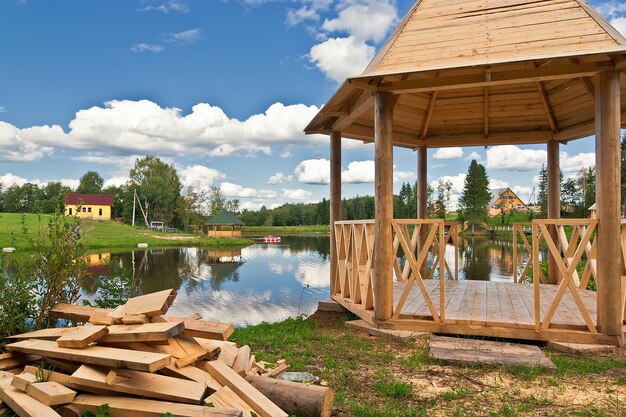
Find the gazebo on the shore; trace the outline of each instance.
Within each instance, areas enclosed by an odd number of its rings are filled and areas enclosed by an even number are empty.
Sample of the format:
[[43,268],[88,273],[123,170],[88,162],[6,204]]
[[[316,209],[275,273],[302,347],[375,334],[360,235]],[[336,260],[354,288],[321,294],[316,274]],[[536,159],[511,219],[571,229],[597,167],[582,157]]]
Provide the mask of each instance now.
[[[362,74],[346,80],[305,129],[306,134],[328,134],[331,141],[331,297],[370,324],[389,328],[584,343],[623,344],[625,286],[623,250],[626,246],[621,234],[620,153],[624,70],[626,66],[626,39],[583,0],[418,0]],[[534,220],[531,249],[533,284],[455,281],[443,253],[451,228],[439,220],[426,219],[427,148],[546,143],[548,158],[548,219]],[[597,219],[560,219],[559,163],[559,144],[596,134]],[[341,222],[341,138],[375,143],[375,220]],[[393,146],[417,150],[418,194],[418,219],[393,219]],[[545,241],[549,250],[549,274],[541,284],[539,245]],[[429,272],[425,263],[429,253],[435,255],[435,264]],[[591,278],[597,282],[597,292],[586,289]],[[581,276],[575,269],[581,261],[585,266]],[[406,263],[399,262],[399,248],[406,256]]]
[[204,224],[208,227],[208,238],[238,238],[242,236],[242,227],[246,224],[233,214],[226,210],[222,210],[216,215]]

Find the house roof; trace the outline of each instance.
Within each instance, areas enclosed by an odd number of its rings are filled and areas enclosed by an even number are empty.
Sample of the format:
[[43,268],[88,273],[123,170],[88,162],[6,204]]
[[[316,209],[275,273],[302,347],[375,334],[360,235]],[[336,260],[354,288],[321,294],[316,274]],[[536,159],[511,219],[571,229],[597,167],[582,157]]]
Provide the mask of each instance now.
[[225,210],[222,210],[216,215],[205,223],[205,225],[245,225],[245,223],[239,219],[233,214]]
[[65,205],[92,205],[113,206],[113,194],[84,194],[70,193],[65,196]]
[[499,188],[495,189],[491,189],[490,191],[491,195],[491,199],[489,203],[489,207],[492,208],[503,193],[507,190],[509,190],[509,188]]
[[[603,70],[620,69],[626,65],[626,40],[584,0],[418,0],[362,74],[347,79],[305,129],[308,134],[341,131],[343,137],[371,142],[374,136],[374,101],[372,92],[393,92],[395,99],[393,127],[394,145],[412,148],[420,147],[473,146],[518,143],[542,143],[553,139],[561,141],[585,137],[594,133],[594,86],[591,77]],[[626,93],[626,78],[623,74],[622,91]]]

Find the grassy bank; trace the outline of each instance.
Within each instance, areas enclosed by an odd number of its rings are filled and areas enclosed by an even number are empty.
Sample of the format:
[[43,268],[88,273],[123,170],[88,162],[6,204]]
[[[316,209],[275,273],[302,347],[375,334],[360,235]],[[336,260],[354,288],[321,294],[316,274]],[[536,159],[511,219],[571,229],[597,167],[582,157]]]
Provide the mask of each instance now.
[[244,235],[249,236],[274,235],[280,236],[289,235],[297,236],[298,235],[321,234],[330,234],[330,227],[327,225],[315,225],[313,226],[244,226],[243,231]]
[[289,319],[283,322],[236,329],[231,339],[241,344],[249,344],[259,360],[274,361],[284,357],[295,371],[307,371],[319,376],[336,392],[335,408],[337,416],[370,417],[461,416],[607,416],[626,416],[626,354],[623,349],[609,356],[579,357],[547,352],[558,368],[555,372],[526,367],[445,366],[429,358],[425,341],[399,341],[383,338],[375,338],[345,327],[346,316],[329,313],[317,313],[307,320]]
[[[133,248],[139,243],[147,243],[151,247],[179,247],[200,246],[212,249],[235,249],[244,247],[254,243],[250,240],[245,238],[237,239],[210,239],[204,236],[188,234],[171,234],[152,231],[144,227],[132,226],[111,221],[99,222],[84,222],[83,229],[85,236],[85,242],[89,250],[104,248]],[[27,249],[29,245],[22,231],[22,214],[4,213],[0,215],[0,247],[14,246],[18,249]],[[28,236],[35,238],[41,226],[46,227],[50,217],[49,215],[42,215],[26,214],[23,222],[28,230]]]

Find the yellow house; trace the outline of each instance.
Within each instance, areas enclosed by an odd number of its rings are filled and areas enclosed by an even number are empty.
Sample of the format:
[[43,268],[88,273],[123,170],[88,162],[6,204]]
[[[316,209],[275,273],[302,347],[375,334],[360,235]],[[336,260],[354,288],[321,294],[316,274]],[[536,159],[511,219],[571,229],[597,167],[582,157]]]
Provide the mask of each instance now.
[[490,190],[492,198],[489,204],[488,212],[489,216],[495,216],[501,214],[503,209],[507,213],[513,210],[520,212],[528,212],[529,210],[528,206],[509,188],[502,188]]
[[83,218],[90,218],[96,220],[110,220],[113,203],[113,195],[109,194],[67,194],[65,198],[65,216],[77,216]]

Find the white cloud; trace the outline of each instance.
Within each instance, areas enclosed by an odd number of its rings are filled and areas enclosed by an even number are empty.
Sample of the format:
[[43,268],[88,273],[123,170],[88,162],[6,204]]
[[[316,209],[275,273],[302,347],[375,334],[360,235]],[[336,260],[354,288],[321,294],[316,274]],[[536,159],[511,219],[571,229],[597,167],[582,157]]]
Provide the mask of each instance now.
[[375,48],[351,36],[347,38],[331,38],[323,42],[312,47],[309,54],[309,60],[331,80],[339,82],[343,81],[347,77],[359,75],[375,55]]
[[[80,183],[81,182],[77,179],[61,179],[57,181],[59,182],[63,185],[75,190],[79,185]],[[51,182],[56,182],[52,180]]]
[[191,44],[201,39],[202,35],[201,29],[197,28],[175,33],[170,33],[163,35],[163,41],[170,44],[179,46]]
[[322,29],[328,32],[346,32],[359,41],[366,41],[371,40],[377,43],[385,39],[385,37],[389,30],[395,23],[397,19],[397,9],[396,5],[387,0],[368,0],[364,2],[358,2],[350,4],[339,12],[337,17],[333,19],[326,19],[322,25]]
[[119,187],[125,184],[129,179],[128,177],[120,176],[115,176],[117,177],[112,177],[104,181],[103,185],[103,189],[111,186]]
[[477,160],[477,161],[481,159],[481,155],[478,152],[474,151],[472,153],[465,158],[465,160]]
[[490,178],[489,181],[489,188],[492,189],[506,188],[509,187],[509,183],[507,181]]
[[179,171],[180,178],[183,185],[204,189],[208,188],[214,184],[217,180],[221,180],[225,178],[225,175],[219,171],[215,169],[200,165],[191,165]]
[[619,17],[611,20],[610,23],[616,29],[623,35],[626,35],[626,17]]
[[138,10],[141,11],[158,11],[168,15],[170,12],[174,12],[189,13],[190,9],[186,1],[180,0],[176,0],[158,1],[144,1],[144,3],[148,3],[148,5]]
[[626,3],[620,1],[612,0],[610,1],[604,2],[597,5],[596,8],[599,12],[605,16],[610,18],[620,13],[626,12]]
[[39,145],[33,141],[33,137],[37,137],[38,134],[46,135],[54,129],[48,126],[41,126],[37,128],[25,129],[19,129],[8,123],[0,121],[0,162],[23,162],[40,160],[45,156],[50,156],[53,152],[52,147]]
[[[528,171],[539,170],[543,164],[546,164],[547,158],[547,151],[543,150],[523,149],[514,145],[505,145],[503,146],[496,146],[487,150],[487,160],[486,167],[489,169],[506,169],[516,171]],[[560,152],[560,167],[564,173],[569,173],[576,172],[582,168],[595,166],[595,153],[581,153],[570,157],[567,152]]]
[[2,113],[6,112],[6,108],[4,106],[0,106],[0,113]]
[[293,176],[291,175],[288,176],[281,172],[277,172],[277,173],[269,177],[268,182],[268,184],[274,185],[279,184],[293,180]]
[[307,285],[313,288],[326,288],[329,284],[328,278],[330,273],[330,263],[328,262],[318,264],[308,263],[299,263],[294,275],[297,281],[304,285]]
[[11,187],[12,185],[16,185],[21,186],[30,181],[22,177],[14,175],[15,174],[9,173],[3,174],[5,175],[0,176],[0,183],[4,185],[5,188]]
[[319,21],[320,17],[319,13],[316,9],[312,7],[303,6],[297,9],[289,9],[287,13],[287,17],[286,19],[288,27],[296,26],[301,23],[307,20]]
[[270,201],[261,199],[251,200],[250,199],[246,200],[240,201],[239,208],[242,210],[253,210],[255,211],[260,209],[264,206],[269,209],[273,209],[279,207],[281,204],[274,201]]
[[133,45],[130,49],[131,51],[140,53],[143,52],[161,53],[164,49],[161,45],[148,43],[138,43]]
[[452,183],[451,194],[462,194],[466,175],[465,173],[460,173],[454,176],[443,176],[436,180],[431,181],[430,186],[435,187],[438,185],[439,181],[444,182],[448,182]]
[[282,197],[293,200],[305,200],[311,197],[312,193],[309,191],[302,189],[283,189],[282,192]]
[[523,186],[519,186],[517,185],[510,188],[518,195],[523,202],[524,202],[528,204],[530,198],[533,191],[533,187]]
[[[330,161],[325,159],[314,159],[303,161],[293,170],[299,182],[311,184],[328,184],[330,181]],[[371,160],[353,161],[349,163],[347,169],[342,171],[342,183],[350,183],[354,184],[367,183],[373,183],[375,174],[375,162]],[[394,181],[401,181],[412,178],[416,175],[407,171],[396,171],[394,165]]]
[[75,179],[65,179],[51,180],[43,181],[39,179],[35,179],[29,180],[25,178],[15,175],[11,173],[6,173],[0,177],[0,181],[4,186],[6,188],[13,186],[13,185],[22,186],[27,183],[34,184],[40,187],[42,187],[49,183],[54,182],[60,182],[64,186],[74,189],[79,186],[79,180]]
[[99,152],[106,150],[108,155],[145,154],[146,150],[164,156],[196,154],[208,154],[216,156],[239,154],[250,155],[260,153],[271,154],[271,145],[303,145],[324,143],[328,140],[319,135],[304,136],[303,129],[319,110],[316,106],[273,104],[263,113],[254,115],[243,121],[229,117],[218,107],[203,103],[195,105],[189,115],[183,115],[177,108],[163,108],[148,100],[133,101],[123,100],[106,102],[104,107],[94,107],[78,111],[69,125],[70,129],[66,134],[60,126],[36,126],[20,130],[7,123],[0,122],[0,150],[6,149],[0,156],[0,161],[36,160],[52,152],[52,147]]
[[459,147],[451,147],[449,148],[440,148],[437,150],[433,156],[433,158],[438,159],[450,159],[459,158],[463,156],[463,149]]
[[228,182],[223,182],[220,187],[225,197],[246,198],[275,198],[278,196],[277,193],[271,190],[257,190],[253,188],[241,186],[241,185]]

